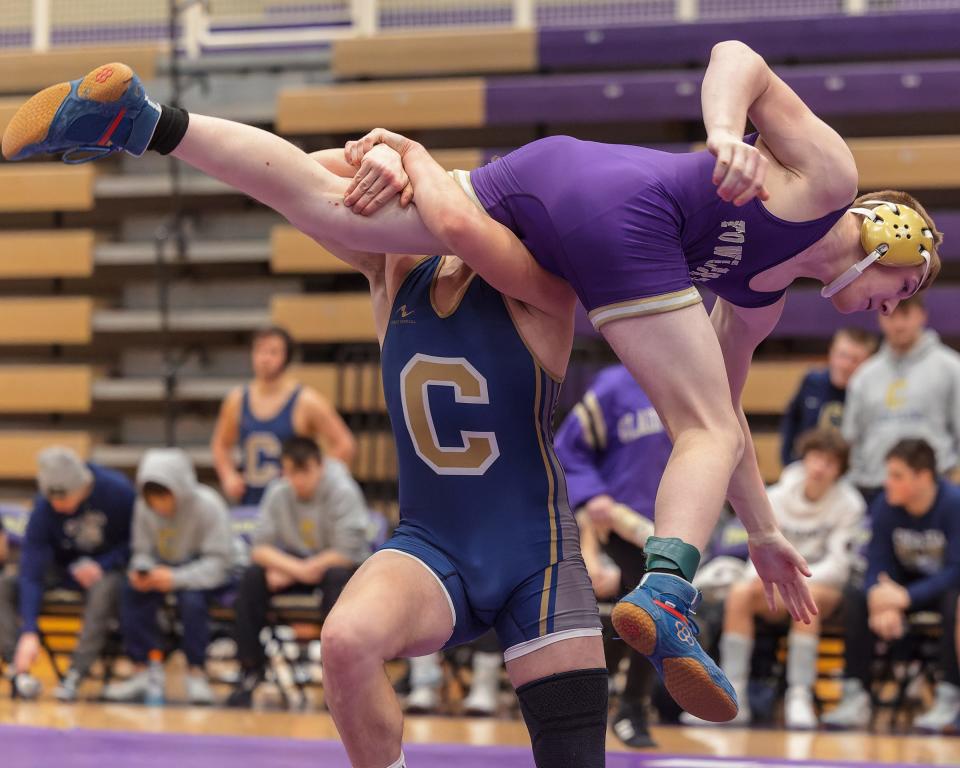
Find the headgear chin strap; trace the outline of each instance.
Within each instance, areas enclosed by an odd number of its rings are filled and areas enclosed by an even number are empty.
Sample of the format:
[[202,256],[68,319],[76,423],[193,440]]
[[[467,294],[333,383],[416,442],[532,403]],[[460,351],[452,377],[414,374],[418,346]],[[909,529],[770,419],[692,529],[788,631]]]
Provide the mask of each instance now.
[[[897,267],[912,267],[924,264],[924,271],[914,293],[922,286],[929,272],[933,247],[933,234],[922,217],[913,209],[907,206],[884,201],[868,200],[863,205],[873,205],[877,208],[858,207],[849,209],[849,212],[865,216],[861,228],[861,244],[868,255],[821,289],[821,297],[830,298],[853,282],[871,265],[876,262],[884,266]],[[878,212],[879,206],[884,206],[885,210]]]

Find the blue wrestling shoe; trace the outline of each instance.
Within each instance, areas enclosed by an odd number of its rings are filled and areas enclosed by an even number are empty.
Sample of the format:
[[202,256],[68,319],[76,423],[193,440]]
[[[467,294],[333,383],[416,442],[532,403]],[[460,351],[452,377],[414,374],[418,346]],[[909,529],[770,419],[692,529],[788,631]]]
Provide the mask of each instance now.
[[127,64],[111,63],[97,68],[81,79],[57,84],[40,91],[19,108],[5,130],[2,141],[2,155],[9,160],[20,160],[46,153],[64,153],[63,162],[74,163],[85,162],[122,150],[138,157],[145,152],[160,118],[161,107],[149,100],[139,79]]
[[645,574],[639,586],[615,605],[612,615],[613,624],[620,637],[633,648],[647,657],[654,666],[672,697],[684,710],[702,719],[714,722],[727,722],[736,716],[738,709],[737,697],[732,686],[716,663],[704,652],[696,638],[700,630],[690,617],[700,600],[700,594],[691,584],[678,576],[657,572]]

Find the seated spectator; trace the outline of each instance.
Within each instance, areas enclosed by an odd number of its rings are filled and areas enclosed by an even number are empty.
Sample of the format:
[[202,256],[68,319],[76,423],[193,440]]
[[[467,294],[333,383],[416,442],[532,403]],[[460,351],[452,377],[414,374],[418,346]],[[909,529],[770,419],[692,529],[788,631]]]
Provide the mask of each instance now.
[[[910,614],[921,611],[940,611],[945,628],[956,624],[957,599],[960,588],[960,488],[937,477],[935,451],[924,440],[910,439],[900,441],[887,453],[885,495],[877,498],[871,506],[872,535],[868,549],[865,590],[848,586],[844,596],[846,613],[845,669],[842,701],[821,720],[834,728],[866,727],[872,718],[872,702],[869,694],[877,641],[884,640],[889,648],[906,639]],[[960,676],[951,632],[943,632],[941,656],[943,679],[937,685],[935,706],[915,721],[917,727],[928,730],[943,730],[960,715]]]
[[9,554],[9,545],[7,536],[4,527],[2,514],[0,517],[0,574],[1,576],[7,561]]
[[781,422],[781,463],[785,467],[800,458],[797,446],[799,436],[815,428],[830,427],[840,429],[847,386],[851,377],[856,370],[877,348],[877,341],[873,334],[858,328],[840,328],[831,340],[826,369],[813,369],[805,375],[798,390],[790,402]]
[[843,434],[851,446],[851,466],[849,478],[863,493],[869,504],[882,492],[886,474],[886,454],[898,441],[909,438],[923,439],[933,447],[940,471],[948,475],[957,471],[960,464],[960,354],[944,343],[934,330],[927,328],[927,314],[922,295],[917,294],[900,302],[890,315],[880,314],[878,319],[884,340],[879,352],[861,366],[851,379],[843,415]]
[[[786,673],[785,726],[792,729],[814,729],[818,723],[813,704],[813,687],[815,683],[821,622],[839,606],[849,575],[851,542],[857,537],[865,512],[865,503],[856,488],[841,478],[847,468],[849,448],[837,430],[826,428],[805,433],[798,442],[801,461],[786,468],[779,481],[768,489],[768,497],[779,525],[785,536],[807,560],[811,571],[810,588],[819,610],[809,625],[793,620],[789,634]],[[748,724],[751,720],[748,692],[748,683],[755,636],[755,617],[761,616],[769,621],[779,622],[787,619],[787,613],[778,594],[776,611],[770,610],[762,583],[750,562],[739,581],[730,590],[724,608],[724,623],[720,643],[721,666],[737,692],[740,708],[732,724]],[[685,722],[703,723],[685,714],[681,719]]]
[[[653,531],[654,508],[658,486],[673,446],[650,400],[623,365],[617,365],[602,370],[562,424],[555,437],[555,449],[565,473],[570,504],[576,511],[582,539],[582,553],[598,599],[618,600],[638,584],[644,572],[644,544]],[[629,671],[620,704],[612,720],[612,730],[626,745],[638,748],[655,746],[648,729],[647,706],[656,679],[652,666],[639,654],[629,650],[624,642],[612,641],[613,628],[605,622],[606,652],[609,670],[615,673],[625,653],[629,653]]]
[[292,590],[314,592],[319,589],[321,612],[327,615],[352,574],[371,552],[366,537],[368,515],[363,494],[344,464],[333,458],[322,458],[320,449],[311,438],[293,437],[284,443],[281,456],[283,476],[268,487],[261,504],[259,521],[253,537],[252,564],[243,573],[236,602],[236,633],[242,677],[227,702],[230,706],[250,706],[255,688],[262,679],[266,661],[259,633],[266,626],[270,595]]
[[71,659],[70,669],[54,694],[62,701],[75,701],[79,686],[102,651],[111,625],[118,612],[118,602],[129,554],[129,542],[135,492],[128,478],[117,472],[84,462],[76,453],[65,447],[50,447],[39,454],[37,479],[39,488],[26,529],[20,557],[19,577],[6,577],[0,584],[0,651],[15,673],[13,693],[30,699],[41,691],[39,683],[28,674],[41,649],[37,623],[45,589],[60,587],[85,593],[82,631]]
[[[468,694],[462,701],[463,712],[470,715],[489,716],[496,714],[502,673],[504,666],[502,649],[495,632],[490,630],[467,645],[472,650],[470,687]],[[440,693],[444,680],[440,652],[409,659],[410,669],[409,678],[411,689],[404,703],[406,711],[412,713],[430,713],[436,710],[440,702]]]
[[226,503],[214,490],[198,483],[193,465],[186,453],[178,449],[149,450],[141,461],[137,475],[139,494],[135,507],[130,568],[121,603],[121,626],[127,653],[137,668],[131,679],[108,686],[104,698],[113,701],[144,701],[151,683],[146,664],[151,653],[162,648],[158,625],[158,612],[169,595],[174,597],[183,629],[182,648],[190,667],[186,680],[187,697],[192,704],[211,704],[213,697],[204,670],[206,652],[209,641],[208,602],[230,582],[232,568],[240,562]]

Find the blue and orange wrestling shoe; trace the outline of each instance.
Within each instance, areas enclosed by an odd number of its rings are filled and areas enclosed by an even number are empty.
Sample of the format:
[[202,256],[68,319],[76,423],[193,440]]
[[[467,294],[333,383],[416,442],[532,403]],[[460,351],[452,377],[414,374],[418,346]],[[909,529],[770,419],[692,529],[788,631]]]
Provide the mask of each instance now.
[[20,160],[46,153],[64,153],[64,162],[75,163],[88,161],[122,150],[138,157],[145,152],[160,118],[161,107],[149,99],[139,79],[128,65],[112,63],[98,67],[81,79],[57,84],[38,92],[19,108],[5,130],[2,141],[2,155],[9,160]]
[[679,576],[652,571],[645,575],[638,586],[615,606],[612,615],[613,624],[620,637],[633,648],[647,657],[654,666],[672,697],[684,710],[702,719],[714,722],[727,722],[736,716],[738,709],[737,697],[732,686],[716,663],[703,651],[697,640],[699,630],[691,618],[700,599],[698,590]]

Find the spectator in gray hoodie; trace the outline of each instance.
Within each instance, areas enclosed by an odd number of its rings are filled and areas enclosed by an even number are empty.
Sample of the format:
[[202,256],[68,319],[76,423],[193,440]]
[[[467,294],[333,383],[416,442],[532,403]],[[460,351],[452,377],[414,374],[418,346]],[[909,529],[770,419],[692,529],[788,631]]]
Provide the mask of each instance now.
[[849,478],[863,492],[869,503],[882,489],[885,477],[886,455],[895,444],[906,438],[923,439],[935,449],[938,466],[944,474],[953,475],[958,468],[960,445],[960,355],[942,342],[936,332],[927,328],[927,313],[920,295],[901,301],[891,315],[878,317],[884,340],[879,352],[868,360],[856,371],[849,384],[843,420],[843,434],[851,446],[851,466]]
[[281,457],[283,476],[268,486],[261,504],[259,521],[253,536],[252,564],[243,574],[236,602],[236,638],[243,675],[226,704],[238,707],[250,706],[253,692],[262,678],[266,661],[259,635],[266,624],[271,594],[292,591],[321,593],[319,603],[323,615],[328,614],[353,573],[371,552],[366,536],[369,518],[362,492],[344,464],[336,459],[323,457],[316,441],[305,437],[294,437],[283,443]]
[[213,490],[198,483],[193,465],[186,453],[179,449],[158,449],[147,452],[140,463],[137,476],[138,497],[134,511],[131,563],[121,607],[121,624],[127,652],[138,669],[129,680],[108,687],[104,697],[113,701],[144,700],[150,683],[146,662],[152,651],[159,649],[158,611],[169,595],[174,595],[183,629],[182,648],[190,668],[186,683],[187,695],[192,704],[209,704],[214,700],[203,668],[209,639],[208,601],[230,583],[233,567],[240,564],[240,554],[232,529],[228,509],[222,497]]

